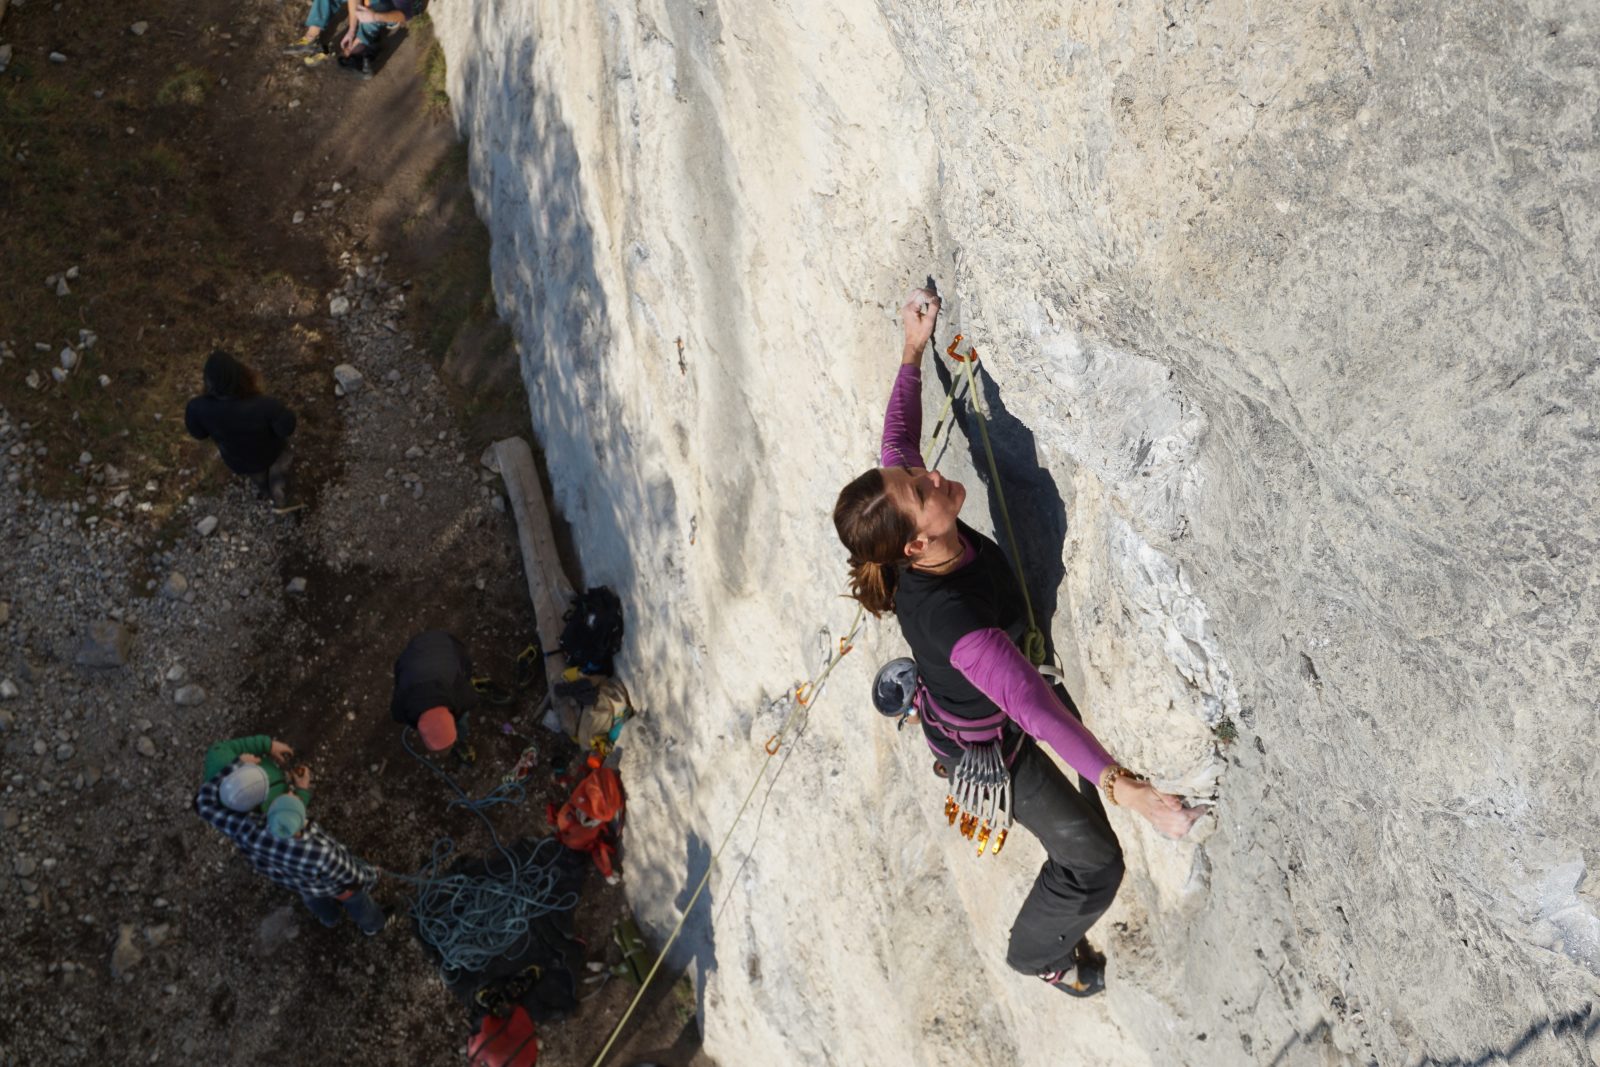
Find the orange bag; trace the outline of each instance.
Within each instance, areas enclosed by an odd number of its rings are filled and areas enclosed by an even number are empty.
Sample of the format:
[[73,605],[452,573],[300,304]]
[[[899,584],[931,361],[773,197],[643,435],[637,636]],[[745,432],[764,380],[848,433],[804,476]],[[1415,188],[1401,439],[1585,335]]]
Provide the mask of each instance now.
[[591,854],[602,875],[612,877],[617,830],[624,812],[625,802],[619,775],[613,768],[602,766],[595,769],[580,782],[564,805],[558,810],[551,804],[547,810],[548,817],[556,829],[558,838],[565,847]]
[[474,1067],[534,1067],[538,1059],[539,1045],[534,1024],[522,1007],[518,1005],[514,1007],[510,1015],[504,1018],[488,1015],[483,1018],[477,1031],[468,1042],[469,1063]]

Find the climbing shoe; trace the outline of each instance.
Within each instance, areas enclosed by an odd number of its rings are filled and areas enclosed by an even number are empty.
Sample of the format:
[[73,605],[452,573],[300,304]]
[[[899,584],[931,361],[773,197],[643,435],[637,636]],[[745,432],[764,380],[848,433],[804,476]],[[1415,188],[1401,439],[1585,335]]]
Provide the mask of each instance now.
[[295,56],[311,56],[325,52],[325,47],[321,34],[314,36],[308,34],[302,36],[298,41],[284,49],[285,54]]
[[1085,937],[1075,947],[1073,965],[1065,969],[1039,974],[1041,979],[1071,996],[1084,998],[1099,994],[1105,987],[1105,957],[1092,947]]

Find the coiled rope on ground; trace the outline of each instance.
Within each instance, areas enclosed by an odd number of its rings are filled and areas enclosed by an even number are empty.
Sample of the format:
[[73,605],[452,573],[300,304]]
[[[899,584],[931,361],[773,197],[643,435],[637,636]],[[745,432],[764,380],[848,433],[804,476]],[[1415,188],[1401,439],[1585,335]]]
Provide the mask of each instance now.
[[502,783],[483,798],[473,799],[449,774],[413,747],[411,728],[401,734],[405,750],[442,780],[455,795],[449,806],[467,808],[484,823],[502,863],[487,860],[483,873],[441,873],[456,853],[455,843],[448,835],[435,840],[429,861],[416,875],[386,871],[391,877],[417,887],[410,911],[421,939],[439,954],[441,971],[447,975],[479,972],[498,959],[519,954],[536,920],[551,913],[570,910],[579,902],[576,892],[558,893],[562,846],[553,838],[542,839],[524,856],[503,844],[486,812],[496,805],[523,802],[526,794],[519,783]]

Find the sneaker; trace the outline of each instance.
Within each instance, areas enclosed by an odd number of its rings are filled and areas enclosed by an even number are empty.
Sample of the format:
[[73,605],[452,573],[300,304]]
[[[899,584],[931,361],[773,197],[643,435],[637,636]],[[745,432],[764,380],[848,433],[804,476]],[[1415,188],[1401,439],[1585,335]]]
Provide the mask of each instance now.
[[323,39],[321,34],[314,36],[308,34],[302,36],[298,41],[284,49],[285,54],[295,56],[311,56],[325,51]]

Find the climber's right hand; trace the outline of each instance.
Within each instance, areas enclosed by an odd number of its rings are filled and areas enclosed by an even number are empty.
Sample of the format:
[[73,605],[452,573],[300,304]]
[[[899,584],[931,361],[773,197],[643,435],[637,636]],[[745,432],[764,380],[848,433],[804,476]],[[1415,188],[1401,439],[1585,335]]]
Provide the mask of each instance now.
[[1145,818],[1164,836],[1174,839],[1183,837],[1204,812],[1203,808],[1185,806],[1181,798],[1161,792],[1143,780],[1125,778],[1118,781],[1116,788],[1116,800],[1119,805],[1129,808]]

